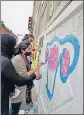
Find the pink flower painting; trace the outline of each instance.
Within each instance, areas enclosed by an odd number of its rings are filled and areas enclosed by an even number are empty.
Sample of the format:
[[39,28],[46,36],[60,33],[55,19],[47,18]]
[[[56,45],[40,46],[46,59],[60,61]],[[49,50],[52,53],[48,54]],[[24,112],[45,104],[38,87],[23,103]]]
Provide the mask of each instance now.
[[57,68],[59,55],[59,50],[58,46],[54,45],[50,50],[49,65],[49,69],[52,71],[53,71]]
[[66,49],[63,57],[62,58],[62,64],[61,71],[63,76],[66,77],[68,74],[68,70],[70,62],[70,55],[68,50]]

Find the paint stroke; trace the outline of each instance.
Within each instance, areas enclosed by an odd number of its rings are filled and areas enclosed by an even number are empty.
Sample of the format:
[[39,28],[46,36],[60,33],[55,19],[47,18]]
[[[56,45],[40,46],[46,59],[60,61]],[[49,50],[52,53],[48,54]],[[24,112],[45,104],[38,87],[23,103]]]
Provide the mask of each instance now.
[[[60,76],[62,83],[66,83],[66,82],[70,75],[74,70],[78,62],[80,50],[80,47],[78,39],[73,35],[69,35],[64,38],[65,39],[60,40],[60,44],[62,45],[68,43],[68,42],[72,44],[74,52],[74,56],[72,62],[71,66],[70,64],[67,70],[67,75],[65,76],[63,76],[63,74],[61,70],[62,64],[63,59],[62,61],[62,59],[64,55],[64,53],[66,49],[65,47],[62,51],[62,54],[60,56]],[[70,62],[69,61],[69,63],[70,63]]]
[[62,61],[61,72],[63,76],[64,77],[68,75],[68,70],[70,62],[70,55],[68,50],[67,49],[66,47],[64,50],[64,54],[62,56]]
[[57,68],[58,60],[59,50],[57,46],[55,44],[50,50],[49,65],[49,69],[52,71],[53,71]]
[[[56,36],[54,37],[52,42],[49,42],[46,47],[46,49],[48,45],[49,46],[52,47],[50,46],[55,42],[57,42],[61,45],[63,45],[69,42],[70,43],[73,45],[74,51],[74,56],[71,66],[70,63],[70,54],[68,49],[67,51],[67,48],[62,49],[62,53],[61,53],[59,58],[58,59],[59,52],[58,48],[59,49],[55,44],[53,48],[50,48],[50,50],[48,51],[47,49],[47,61],[46,59],[47,68],[47,80],[46,87],[48,98],[51,100],[53,98],[55,87],[57,74],[59,63],[60,65],[60,78],[62,82],[62,83],[66,83],[66,82],[70,75],[72,73],[76,66],[79,58],[80,48],[79,42],[78,42],[77,38],[73,35],[67,35],[69,36],[64,37],[66,38],[60,39],[57,37]],[[55,70],[55,75],[53,76],[54,78],[52,92],[51,94],[50,91],[48,87],[49,83],[48,85],[48,81],[50,76],[48,76],[48,71],[49,69],[54,72]],[[49,56],[49,52],[50,51],[50,58]]]

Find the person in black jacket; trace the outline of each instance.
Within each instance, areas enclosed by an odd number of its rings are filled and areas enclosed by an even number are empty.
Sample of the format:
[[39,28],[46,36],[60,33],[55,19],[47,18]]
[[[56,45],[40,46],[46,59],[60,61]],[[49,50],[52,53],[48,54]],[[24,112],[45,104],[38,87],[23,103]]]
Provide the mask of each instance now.
[[39,79],[40,78],[40,74],[37,72],[31,76],[27,76],[21,77],[16,71],[11,61],[11,59],[14,53],[14,48],[16,44],[16,39],[12,36],[8,34],[2,34],[1,37],[1,115],[8,115],[9,113],[8,114],[9,108],[9,97],[10,93],[14,91],[14,87],[15,85],[19,86],[23,86],[26,85],[31,81],[35,79]]

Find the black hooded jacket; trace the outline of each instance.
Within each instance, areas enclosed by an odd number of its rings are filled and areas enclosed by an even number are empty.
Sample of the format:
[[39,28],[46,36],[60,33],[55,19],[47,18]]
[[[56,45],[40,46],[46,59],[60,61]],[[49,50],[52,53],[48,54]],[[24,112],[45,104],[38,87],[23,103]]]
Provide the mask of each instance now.
[[21,86],[26,85],[31,81],[35,79],[36,77],[36,76],[34,73],[33,75],[29,77],[27,76],[21,77],[16,71],[11,61],[12,56],[14,53],[14,48],[16,44],[16,41],[14,37],[13,37],[8,34],[2,34],[1,37],[1,115],[8,115],[9,105],[9,96],[15,84],[16,85]]

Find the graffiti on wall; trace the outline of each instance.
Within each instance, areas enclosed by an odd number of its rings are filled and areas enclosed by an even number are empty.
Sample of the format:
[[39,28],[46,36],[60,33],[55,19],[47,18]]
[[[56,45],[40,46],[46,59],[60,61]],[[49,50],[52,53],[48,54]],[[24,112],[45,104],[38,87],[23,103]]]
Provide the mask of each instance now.
[[[53,98],[55,87],[56,81],[56,77],[60,77],[60,78],[62,82],[62,83],[66,83],[68,78],[69,78],[71,73],[72,73],[76,66],[79,58],[80,48],[79,42],[78,42],[77,38],[73,35],[67,35],[69,36],[64,37],[66,38],[60,39],[59,38],[55,36],[52,41],[53,42],[48,42],[46,46],[46,53],[45,57],[46,55],[45,59],[47,66],[47,78],[46,89],[48,97],[51,100]],[[65,44],[67,43],[69,43],[73,46],[74,54],[73,59],[71,65],[70,62],[70,53],[68,49],[69,48],[65,48],[61,49],[61,53],[60,50],[60,46],[64,45]],[[54,72],[53,76],[54,78],[53,83],[52,90],[50,93],[49,84],[49,80],[48,82],[49,78],[49,71]],[[58,68],[60,65],[60,76],[57,76]],[[57,43],[60,45],[55,44]]]
[[[35,68],[37,64],[37,60],[36,53],[34,54],[33,65],[34,69]],[[38,45],[38,42],[36,41],[34,45],[35,50]]]

